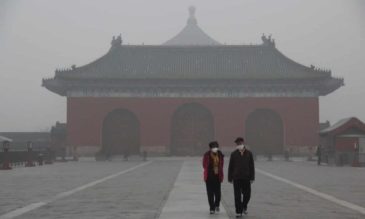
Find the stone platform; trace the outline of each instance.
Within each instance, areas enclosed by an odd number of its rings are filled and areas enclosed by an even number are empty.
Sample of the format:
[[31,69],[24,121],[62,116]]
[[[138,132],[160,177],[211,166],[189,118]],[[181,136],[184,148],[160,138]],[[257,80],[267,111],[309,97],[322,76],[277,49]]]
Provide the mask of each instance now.
[[[116,160],[109,162],[97,162],[90,160],[81,160],[77,162],[69,162],[30,168],[16,168],[10,171],[0,171],[0,219],[9,219],[13,218],[26,219],[81,219],[110,219],[114,218],[131,219],[145,219],[160,218],[164,219],[195,218],[234,218],[234,209],[233,188],[225,179],[222,185],[222,205],[220,214],[209,215],[207,197],[202,175],[201,158],[153,158],[146,162],[135,160],[126,161]],[[315,162],[301,161],[290,162],[280,161],[269,162],[261,160],[256,162],[256,180],[252,186],[252,197],[248,208],[249,214],[243,218],[257,219],[286,219],[325,218],[344,219],[365,218],[365,168],[317,166]]]

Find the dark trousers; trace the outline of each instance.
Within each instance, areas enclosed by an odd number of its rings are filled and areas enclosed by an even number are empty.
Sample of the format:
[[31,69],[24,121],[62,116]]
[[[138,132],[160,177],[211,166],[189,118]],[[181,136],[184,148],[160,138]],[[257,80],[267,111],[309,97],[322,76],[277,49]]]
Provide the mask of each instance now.
[[234,192],[235,201],[235,205],[236,213],[238,214],[242,214],[243,210],[247,210],[247,205],[250,199],[251,195],[251,184],[250,180],[236,179],[238,180],[233,180]]
[[221,198],[221,184],[218,177],[208,177],[207,181],[206,182],[206,188],[208,197],[209,207],[210,205],[210,210],[215,210],[216,207],[219,207]]

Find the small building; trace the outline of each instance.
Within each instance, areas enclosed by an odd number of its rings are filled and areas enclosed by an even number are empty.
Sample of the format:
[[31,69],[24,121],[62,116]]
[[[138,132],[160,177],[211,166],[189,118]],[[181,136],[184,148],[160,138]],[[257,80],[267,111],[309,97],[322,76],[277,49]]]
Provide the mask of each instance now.
[[351,165],[356,163],[365,164],[365,124],[361,121],[354,117],[346,118],[339,121],[333,125],[320,131],[320,143],[323,148],[323,152],[322,153],[329,157],[329,163],[340,165],[344,165],[349,164]]
[[54,150],[56,156],[64,157],[69,154],[72,154],[72,148],[67,148],[67,138],[66,123],[61,123],[57,121],[55,125],[53,126],[52,127],[50,132],[51,142],[51,146],[52,150]]
[[320,123],[320,131],[322,131],[322,130],[327,128],[331,126],[329,121],[327,120],[326,122],[322,123]]
[[50,134],[49,132],[0,132],[0,136],[2,136],[8,139],[11,139],[10,151],[26,151],[27,149],[27,144],[28,142],[32,142],[32,149],[36,151],[40,151],[44,150],[48,147],[49,147],[51,143]]
[[53,78],[43,79],[42,85],[50,91],[67,98],[67,144],[78,151],[80,155],[90,155],[100,152],[115,154],[149,152],[177,155],[199,155],[206,150],[209,141],[218,140],[222,147],[233,146],[233,140],[238,136],[245,136],[246,142],[256,154],[282,154],[285,149],[307,152],[318,145],[319,117],[319,97],[329,94],[344,85],[343,79],[332,77],[331,71],[297,63],[280,52],[271,36],[261,35],[262,43],[255,45],[223,45],[208,35],[199,27],[195,14],[195,8],[191,7],[189,11],[190,15],[184,28],[175,36],[161,45],[124,45],[120,35],[112,38],[110,50],[103,56],[88,64],[78,67],[74,65],[69,69],[56,70]]

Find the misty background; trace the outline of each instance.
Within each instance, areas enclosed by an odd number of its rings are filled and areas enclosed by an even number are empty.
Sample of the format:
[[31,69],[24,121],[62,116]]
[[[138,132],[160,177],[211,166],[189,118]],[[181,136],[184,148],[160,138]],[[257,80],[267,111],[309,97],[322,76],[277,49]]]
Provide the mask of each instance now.
[[188,6],[193,5],[197,7],[196,16],[200,27],[209,35],[220,43],[233,44],[261,44],[261,33],[272,34],[278,50],[291,59],[307,66],[312,64],[321,68],[332,69],[332,76],[345,78],[345,86],[324,97],[320,97],[320,121],[329,120],[332,124],[342,118],[353,116],[365,121],[364,85],[365,79],[365,0],[249,0],[233,1],[211,0],[79,0],[0,0],[0,131],[48,131],[56,121],[66,122],[66,98],[57,95],[41,87],[42,78],[53,77],[56,68],[72,67],[70,65],[82,66],[102,56],[109,50],[112,36],[122,33],[123,44],[148,44],[159,45],[176,35],[185,25],[188,17]]

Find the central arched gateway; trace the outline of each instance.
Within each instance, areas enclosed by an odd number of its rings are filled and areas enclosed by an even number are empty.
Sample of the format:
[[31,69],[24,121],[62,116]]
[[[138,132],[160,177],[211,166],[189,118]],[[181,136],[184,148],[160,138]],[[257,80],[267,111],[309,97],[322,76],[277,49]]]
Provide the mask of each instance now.
[[140,151],[140,127],[139,122],[136,116],[131,112],[127,110],[123,109],[116,109],[108,114],[105,118],[103,123],[102,132],[102,151],[107,154],[111,155],[120,154],[138,154]]
[[173,116],[172,120],[171,133],[171,154],[176,155],[201,155],[207,148],[208,143],[214,139],[214,124],[213,117],[210,111],[204,107],[200,105],[195,103],[186,104],[177,109]]
[[269,154],[267,153],[276,154],[282,154],[283,152],[284,138],[283,123],[278,113],[274,112],[273,110],[267,109],[257,109],[248,116],[245,123],[246,135],[246,142],[250,147],[253,152],[257,154]]

